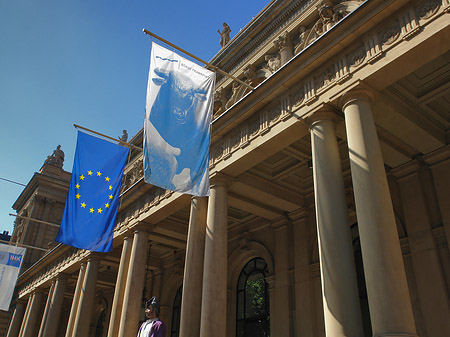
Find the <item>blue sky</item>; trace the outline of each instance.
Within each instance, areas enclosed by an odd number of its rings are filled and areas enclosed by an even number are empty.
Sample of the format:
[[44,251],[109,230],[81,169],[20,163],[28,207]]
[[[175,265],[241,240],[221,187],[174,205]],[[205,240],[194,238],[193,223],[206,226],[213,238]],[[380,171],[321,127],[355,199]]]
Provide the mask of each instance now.
[[[143,124],[151,39],[141,31],[145,28],[183,48],[203,59],[209,61],[220,49],[218,29],[222,30],[222,22],[227,22],[232,30],[231,37],[235,35],[262,9],[268,4],[270,0],[186,1],[122,0],[0,0],[0,177],[26,184],[59,143],[66,155],[64,169],[71,172],[76,139],[76,130],[72,124],[78,124],[113,137],[121,136],[123,129],[127,129],[130,137],[140,130]],[[24,187],[0,180],[0,231],[12,232],[14,218],[7,214],[13,213],[12,205]]]

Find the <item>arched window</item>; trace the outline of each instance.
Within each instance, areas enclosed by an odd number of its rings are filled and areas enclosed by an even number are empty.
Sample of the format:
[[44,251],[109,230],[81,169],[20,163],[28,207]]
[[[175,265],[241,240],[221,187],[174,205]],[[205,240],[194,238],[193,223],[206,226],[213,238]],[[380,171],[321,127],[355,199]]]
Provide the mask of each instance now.
[[172,319],[171,330],[171,337],[177,337],[179,336],[180,324],[181,304],[182,294],[182,285],[178,290],[174,300],[173,307]]
[[237,324],[236,337],[266,337],[270,336],[270,327],[268,287],[265,279],[268,274],[267,262],[260,258],[254,258],[246,264],[241,273],[238,280],[237,293]]

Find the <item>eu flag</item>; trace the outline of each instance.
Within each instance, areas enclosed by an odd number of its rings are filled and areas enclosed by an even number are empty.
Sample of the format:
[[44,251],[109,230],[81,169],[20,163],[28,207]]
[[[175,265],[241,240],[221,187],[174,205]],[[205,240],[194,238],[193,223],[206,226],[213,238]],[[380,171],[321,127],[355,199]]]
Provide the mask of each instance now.
[[73,168],[66,204],[60,228],[56,241],[71,246],[92,251],[105,252],[112,250],[112,242],[116,216],[119,204],[119,195],[123,173],[129,149],[78,131],[78,136]]

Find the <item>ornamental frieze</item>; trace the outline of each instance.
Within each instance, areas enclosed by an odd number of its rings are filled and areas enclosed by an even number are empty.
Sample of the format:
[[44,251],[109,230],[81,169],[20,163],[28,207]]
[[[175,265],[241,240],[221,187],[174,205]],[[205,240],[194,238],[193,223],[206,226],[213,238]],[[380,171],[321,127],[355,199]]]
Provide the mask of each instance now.
[[45,283],[55,278],[66,270],[70,267],[77,263],[79,263],[86,259],[91,253],[90,251],[72,248],[65,254],[50,265],[45,268],[37,275],[18,287],[18,295],[20,299],[24,297],[35,290],[41,286]]
[[364,60],[366,57],[366,51],[364,45],[360,45],[359,47],[352,52],[347,56],[347,62],[349,67],[351,68],[355,68],[362,64]]
[[416,10],[417,14],[420,19],[428,19],[435,15],[438,11],[441,4],[441,1],[437,0],[428,0],[419,5]]
[[[291,113],[305,106],[313,103],[318,99],[318,95],[345,81],[361,68],[369,64],[375,63],[385,55],[388,50],[410,38],[421,31],[420,21],[416,18],[437,18],[441,1],[425,1],[415,7],[406,8],[386,20],[384,24],[380,24],[378,29],[364,35],[361,40],[355,42],[353,46],[348,46],[347,51],[335,56],[328,64],[305,77],[303,81],[297,84],[289,92],[290,103],[286,105],[276,105],[262,110],[259,114],[240,126],[240,131],[235,130],[211,146],[210,167],[224,159],[223,153],[228,152],[227,157],[250,143],[253,139],[267,131],[274,125],[290,117]],[[445,9],[450,9],[450,0],[444,0],[446,5]],[[300,29],[303,38],[309,29]],[[269,67],[266,63],[263,67]],[[445,13],[443,9],[441,14]],[[428,19],[427,23],[432,21]]]
[[399,22],[396,20],[390,24],[387,28],[380,33],[380,40],[383,45],[389,45],[396,41],[400,35],[400,26]]

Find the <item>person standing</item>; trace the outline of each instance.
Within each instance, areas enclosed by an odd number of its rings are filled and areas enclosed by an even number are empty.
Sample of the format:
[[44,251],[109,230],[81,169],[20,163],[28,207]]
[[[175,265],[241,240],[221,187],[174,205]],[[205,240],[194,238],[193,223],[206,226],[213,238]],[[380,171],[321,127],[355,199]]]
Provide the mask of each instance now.
[[145,317],[146,315],[147,319],[141,326],[138,333],[137,337],[166,337],[166,327],[164,323],[158,318],[160,310],[159,304],[155,296],[154,296],[146,302]]

